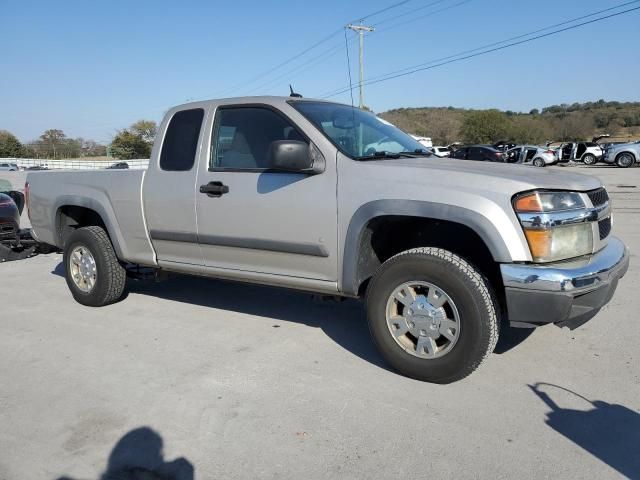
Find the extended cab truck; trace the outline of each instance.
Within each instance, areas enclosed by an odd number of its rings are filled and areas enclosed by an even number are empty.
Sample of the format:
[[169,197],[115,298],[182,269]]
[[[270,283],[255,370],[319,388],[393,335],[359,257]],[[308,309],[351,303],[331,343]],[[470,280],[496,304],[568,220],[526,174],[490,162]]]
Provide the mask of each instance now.
[[[501,314],[505,312],[512,325],[531,327],[551,323],[574,328],[594,316],[610,299],[628,267],[629,253],[621,241],[611,235],[611,214],[608,194],[597,179],[575,174],[531,170],[509,165],[441,159],[430,156],[416,140],[375,115],[346,105],[297,98],[253,97],[192,103],[172,108],[161,123],[147,171],[46,172],[29,174],[26,187],[33,233],[39,240],[63,249],[67,283],[75,299],[84,305],[101,306],[120,300],[125,289],[126,263],[168,271],[280,286],[323,294],[364,298],[372,337],[387,361],[404,375],[443,384],[463,378],[475,369],[496,345]],[[371,145],[387,145],[380,152]]]

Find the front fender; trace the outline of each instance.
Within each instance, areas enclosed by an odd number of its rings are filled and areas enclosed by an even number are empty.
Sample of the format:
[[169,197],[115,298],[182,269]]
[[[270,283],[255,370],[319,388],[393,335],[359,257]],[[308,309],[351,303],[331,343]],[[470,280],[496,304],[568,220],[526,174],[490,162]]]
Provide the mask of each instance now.
[[[490,219],[478,212],[463,207],[426,201],[385,199],[373,201],[365,204],[358,208],[350,220],[344,242],[344,250],[340,290],[347,295],[357,295],[359,286],[357,270],[361,238],[367,224],[376,217],[387,216],[409,216],[454,222],[465,226],[473,230],[486,244],[494,260],[499,263],[508,263],[518,259],[526,259],[530,254],[524,248],[522,244],[522,232],[517,230],[510,220],[500,219],[502,234]],[[510,249],[504,238],[516,239]]]

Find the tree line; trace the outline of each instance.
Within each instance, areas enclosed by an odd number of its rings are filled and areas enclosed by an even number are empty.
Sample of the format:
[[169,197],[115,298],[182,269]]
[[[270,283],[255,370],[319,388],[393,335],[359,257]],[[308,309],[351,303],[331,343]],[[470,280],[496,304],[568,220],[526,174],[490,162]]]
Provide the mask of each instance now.
[[622,139],[630,139],[640,137],[640,102],[608,102],[601,100],[594,102],[554,105],[540,109],[533,109],[527,113],[495,110],[469,110],[450,107],[438,108],[406,108],[391,110],[380,115],[409,133],[431,137],[435,144],[447,145],[457,141],[472,144],[476,143],[487,144],[503,140],[523,144],[542,144],[548,141],[562,141],[589,140],[596,134],[607,133]]
[[48,129],[36,140],[26,144],[21,143],[15,135],[8,131],[4,130],[0,130],[0,157],[56,159],[63,158],[73,158],[102,156],[106,154],[106,147],[92,140],[88,140],[83,138],[68,138],[61,129]]
[[155,121],[145,120],[139,120],[129,127],[119,131],[108,146],[102,145],[94,141],[81,138],[69,138],[61,129],[47,129],[37,140],[24,144],[13,134],[6,130],[0,130],[0,158],[22,158],[57,159],[111,156],[118,159],[149,158],[157,127]]

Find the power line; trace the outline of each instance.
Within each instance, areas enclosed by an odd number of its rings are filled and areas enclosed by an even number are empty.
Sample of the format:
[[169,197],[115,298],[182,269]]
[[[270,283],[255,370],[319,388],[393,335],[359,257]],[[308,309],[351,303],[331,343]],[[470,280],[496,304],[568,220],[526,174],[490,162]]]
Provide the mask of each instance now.
[[[428,17],[430,17],[438,13],[441,13],[455,8],[471,2],[473,0],[464,0],[457,3],[429,12],[426,14],[415,17],[405,21],[390,25],[385,28],[378,30],[378,34],[384,32],[403,26],[407,24],[416,22]],[[434,3],[440,3],[439,1]]]
[[384,19],[374,24],[375,28],[382,24],[391,21],[401,18],[414,13],[418,11],[423,10],[432,6],[448,1],[450,0],[438,0],[405,12],[386,19]]
[[[269,87],[275,84],[284,78],[292,79],[292,75],[296,75],[311,68],[312,67],[321,63],[330,58],[343,49],[342,41],[336,45],[334,45],[328,49],[324,50],[318,55],[313,57],[306,62],[301,64],[270,80],[254,88],[246,93],[249,94]],[[352,42],[352,43],[356,41],[355,37]]]
[[[255,83],[263,78],[268,76],[281,68],[305,55],[316,48],[332,39],[333,37],[342,32],[342,28],[334,31],[314,44],[280,63],[275,66],[245,82],[223,90],[213,96],[225,96],[229,93]],[[353,23],[371,18],[411,2],[412,0],[403,0],[360,17],[349,23]],[[422,9],[436,3],[440,3],[448,0],[439,0],[417,9]],[[380,23],[387,21],[385,18]],[[255,87],[252,91],[256,90]]]
[[297,59],[303,56],[310,51],[325,43],[334,37],[338,33],[342,33],[342,28],[337,30],[300,52],[259,75],[240,85],[236,85],[230,88],[228,88],[220,92],[220,96],[223,96],[228,93],[237,89],[242,88],[255,82]]
[[[338,52],[342,47],[340,43],[316,55],[306,62],[278,76],[247,91],[248,95],[274,85],[284,78],[293,78],[288,75],[297,75],[326,60]],[[385,32],[411,22],[425,18],[451,9],[471,1],[472,0],[465,0],[463,1],[428,13],[414,19],[384,28],[380,31]],[[388,18],[380,21],[376,25],[382,24],[388,21],[408,14],[449,0],[439,0],[412,10],[401,15]],[[407,3],[406,1],[381,10],[376,13],[386,11],[395,6]],[[374,15],[370,14],[361,18],[367,18]]]
[[[342,47],[340,43],[328,49],[304,63],[282,74],[275,78],[249,90],[246,94],[251,94],[265,88],[275,84],[280,80],[287,77],[292,74],[298,74],[305,70],[303,67],[309,65],[309,68],[316,65],[329,58],[339,51]],[[400,15],[380,20],[376,25],[382,24],[386,22],[429,7],[450,0],[438,0],[411,10]],[[413,0],[405,0],[391,5],[387,7],[361,17],[358,21],[362,21],[369,18],[380,14],[408,3]],[[472,0],[466,0],[452,6],[431,12],[427,15],[416,18],[418,19],[453,8],[459,5],[470,2]],[[386,31],[403,24],[389,26],[381,31]]]
[[[232,91],[243,88],[256,82],[292,62],[305,55],[316,48],[330,40],[338,34],[342,32],[343,28],[340,28],[305,49],[264,72],[261,74],[254,77],[250,80],[241,84],[222,90],[219,94],[219,96],[223,96]],[[402,0],[379,10],[358,18],[358,20],[363,20],[380,14],[410,2],[411,0]]]
[[[472,49],[464,51],[459,53],[420,64],[418,66],[428,65],[428,64],[445,60],[465,54],[474,52],[505,43],[522,38],[528,37],[535,34],[561,26],[577,22],[577,21],[624,7],[631,4],[638,3],[640,0],[634,0],[612,7],[568,20],[533,31],[488,44]],[[466,0],[460,3],[467,3],[472,0]],[[408,68],[399,70],[399,71],[412,69],[413,67]],[[385,31],[396,26],[385,29],[380,30]],[[380,77],[373,77],[371,80]]]
[[[640,10],[640,7],[635,7],[574,25],[522,40],[493,48],[484,51],[488,46],[505,43],[510,40],[504,40],[487,46],[465,51],[451,56],[416,65],[375,77],[364,82],[367,85],[371,85],[420,72],[487,54],[547,37],[618,16],[638,10]],[[617,6],[564,22],[558,25],[573,23],[581,19],[587,18],[601,13],[639,2],[640,0],[625,3]],[[344,93],[350,89],[342,87],[319,97],[321,98],[329,98]],[[545,28],[513,38],[519,38],[549,29],[554,27],[545,27]],[[467,55],[465,53],[473,52],[481,49],[483,51]]]
[[[398,7],[408,3],[413,0],[403,0],[393,4],[389,6],[366,15],[353,20],[347,23],[354,23],[358,22],[363,21],[377,15]],[[446,1],[442,0],[440,1]]]

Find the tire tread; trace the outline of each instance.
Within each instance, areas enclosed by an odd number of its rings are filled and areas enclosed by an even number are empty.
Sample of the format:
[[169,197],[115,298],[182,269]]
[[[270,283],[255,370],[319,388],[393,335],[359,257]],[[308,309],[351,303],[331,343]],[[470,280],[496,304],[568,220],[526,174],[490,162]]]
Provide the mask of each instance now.
[[[463,379],[475,371],[494,350],[498,341],[500,321],[496,305],[498,305],[496,296],[487,279],[475,268],[463,258],[450,251],[434,247],[420,247],[401,252],[390,258],[380,266],[378,272],[386,269],[395,263],[410,255],[417,255],[437,258],[451,265],[460,273],[473,283],[475,287],[482,297],[488,321],[488,338],[484,339],[485,345],[481,355],[476,358],[453,376],[441,380],[437,383],[450,383]],[[379,276],[375,274],[367,291],[367,300],[370,293],[374,288]]]

